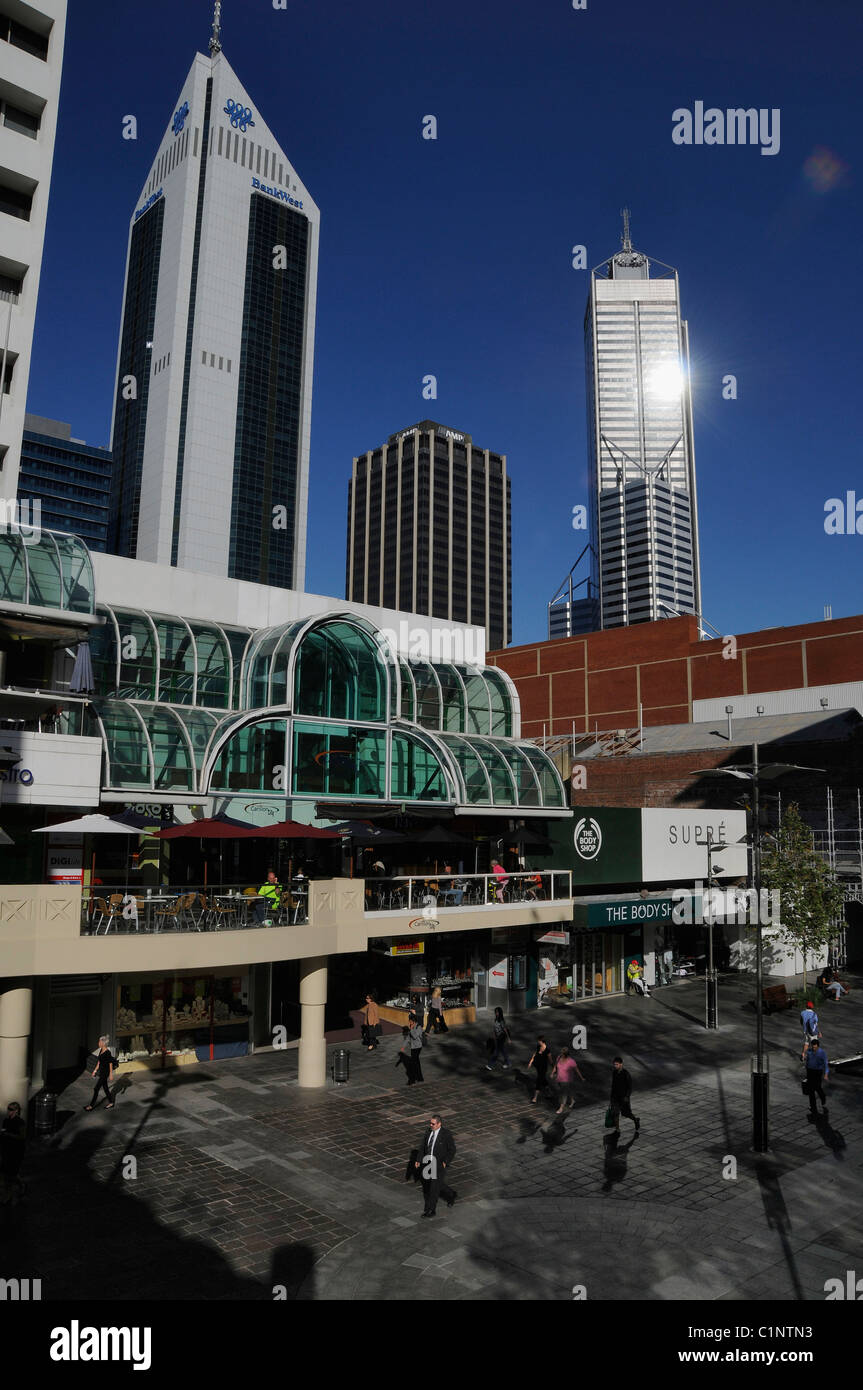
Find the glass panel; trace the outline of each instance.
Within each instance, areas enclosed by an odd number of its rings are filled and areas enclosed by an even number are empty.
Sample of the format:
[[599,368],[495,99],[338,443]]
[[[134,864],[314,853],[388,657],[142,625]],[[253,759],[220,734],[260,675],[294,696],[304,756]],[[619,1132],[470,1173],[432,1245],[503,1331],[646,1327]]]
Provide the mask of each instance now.
[[487,667],[482,671],[491,696],[492,724],[491,732],[495,736],[508,738],[512,736],[513,726],[512,695],[505,681],[494,668]]
[[122,698],[137,698],[155,701],[158,697],[156,686],[157,652],[155,637],[152,625],[144,615],[114,610],[120,637],[120,678],[118,692]]
[[394,733],[392,743],[392,778],[391,791],[393,800],[450,800],[450,795],[444,770],[434,753],[418,740],[406,734]]
[[110,762],[109,785],[113,788],[147,788],[151,787],[150,774],[150,755],[144,729],[134,710],[120,701],[110,701],[96,706],[104,729],[107,756]]
[[227,709],[230,702],[229,681],[230,662],[227,642],[223,634],[216,628],[197,623],[190,623],[197,649],[198,673],[196,705],[205,707]]
[[28,546],[27,553],[30,575],[28,600],[31,605],[60,609],[63,605],[63,596],[59,557],[50,532],[43,532],[39,544]]
[[530,761],[539,778],[543,806],[556,807],[565,805],[562,785],[558,774],[551,760],[535,745],[519,744],[519,749]]
[[292,791],[298,795],[340,795],[380,798],[385,797],[386,755],[386,734],[383,730],[350,728],[294,721]]
[[170,710],[153,706],[144,715],[153,749],[154,765],[154,784],[156,789],[194,791],[194,771],[189,752],[187,738]]
[[160,647],[160,668],[159,699],[169,703],[194,704],[195,649],[192,636],[187,626],[181,622],[153,615]]
[[401,690],[401,718],[416,723],[416,700],[413,682],[408,663],[405,659],[399,657],[399,670]]
[[27,602],[27,576],[24,558],[22,538],[12,532],[0,533],[0,598],[10,601]]
[[249,646],[250,633],[238,629],[224,628],[230,646],[233,662],[233,688],[231,694],[231,708],[236,709],[243,708],[241,694],[241,680],[244,654]]
[[96,611],[107,619],[104,624],[91,630],[88,638],[94,675],[95,689],[97,694],[107,697],[116,693],[117,672],[116,667],[116,633],[113,618],[107,610],[101,607]]
[[515,805],[515,793],[507,762],[492,745],[472,740],[471,745],[482,761],[488,773],[491,784],[494,804]]
[[172,715],[184,725],[191,741],[196,768],[200,772],[203,766],[206,753],[212,733],[219,723],[215,715],[199,708],[179,707],[171,711]]
[[532,765],[524,755],[517,748],[511,746],[498,749],[506,759],[513,772],[516,783],[518,803],[525,806],[540,806],[540,796],[537,780],[532,771]]
[[63,577],[63,606],[71,611],[93,613],[95,606],[95,596],[92,566],[88,550],[77,537],[57,533],[54,538],[61,558]]
[[462,739],[450,735],[441,737],[457,760],[465,785],[467,801],[471,804],[492,804],[491,789],[484,765],[471,745]]
[[434,671],[427,663],[413,660],[409,664],[416,686],[416,722],[425,727],[438,730],[441,726],[440,691]]
[[296,713],[343,719],[369,720],[384,723],[387,718],[386,691],[386,668],[381,650],[371,637],[347,623],[335,622],[308,632],[302,639],[297,657],[293,708]]
[[287,720],[283,718],[249,725],[235,732],[222,750],[216,762],[210,784],[210,789],[285,793],[285,745]]
[[490,735],[489,692],[482,674],[474,669],[473,671],[467,670],[462,673],[467,692],[468,702],[467,719],[464,732]]
[[444,714],[443,725],[444,729],[462,733],[465,726],[465,703],[464,690],[460,679],[455,669],[448,665],[436,664],[434,667],[440,682],[443,701]]

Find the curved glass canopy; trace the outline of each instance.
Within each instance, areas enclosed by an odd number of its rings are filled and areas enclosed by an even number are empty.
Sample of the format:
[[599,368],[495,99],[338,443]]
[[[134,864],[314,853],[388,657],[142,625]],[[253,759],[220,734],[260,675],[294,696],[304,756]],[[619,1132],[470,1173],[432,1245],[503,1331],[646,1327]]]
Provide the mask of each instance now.
[[251,631],[218,624],[99,604],[98,612],[107,619],[89,638],[97,689],[106,697],[116,695],[123,699],[150,701],[168,705],[193,706],[225,710],[237,707],[234,694],[239,683],[238,668]]
[[[239,792],[273,796],[416,802],[463,807],[564,809],[563,786],[554,764],[538,747],[511,737],[519,722],[517,697],[509,677],[498,670],[396,656],[367,620],[352,614],[327,615],[263,630],[248,638],[241,630],[113,607],[103,608],[107,621],[94,640],[94,662],[102,687],[114,688],[122,698],[95,701],[91,715],[105,745],[108,787],[179,791],[202,794]],[[239,689],[240,708],[225,712]],[[237,656],[241,642],[244,648],[239,674]]]
[[95,613],[95,591],[91,559],[86,545],[76,536],[29,528],[22,524],[18,527],[6,527],[0,534],[0,599],[38,607],[90,614]]

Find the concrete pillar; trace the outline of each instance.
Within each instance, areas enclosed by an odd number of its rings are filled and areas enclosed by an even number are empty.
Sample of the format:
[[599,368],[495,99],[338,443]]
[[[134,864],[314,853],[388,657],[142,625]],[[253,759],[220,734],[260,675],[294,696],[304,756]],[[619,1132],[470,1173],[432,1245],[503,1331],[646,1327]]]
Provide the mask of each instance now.
[[10,1101],[17,1100],[26,1112],[29,1094],[28,1050],[32,1010],[32,980],[15,980],[0,981],[0,1102],[4,1111]]
[[299,1045],[299,1066],[298,1079],[300,1087],[312,1088],[326,1086],[326,1045],[324,1031],[324,1019],[327,990],[327,957],[315,957],[300,961],[300,982],[299,993],[301,1009],[301,1029]]

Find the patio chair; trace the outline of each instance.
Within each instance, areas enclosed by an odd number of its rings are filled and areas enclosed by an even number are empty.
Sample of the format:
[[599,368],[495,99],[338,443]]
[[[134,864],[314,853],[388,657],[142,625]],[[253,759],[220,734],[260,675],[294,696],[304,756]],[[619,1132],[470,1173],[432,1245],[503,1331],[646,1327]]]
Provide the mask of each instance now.
[[106,935],[112,921],[120,914],[105,898],[97,897],[94,901],[93,920],[95,924],[94,934],[98,934],[104,923]]
[[173,904],[155,911],[155,917],[160,930],[162,925],[167,925],[175,930],[188,930],[190,921],[194,924],[191,907],[196,896],[193,892],[178,896]]
[[212,923],[213,929],[217,930],[229,928],[234,929],[238,924],[238,903],[221,902],[214,899]]

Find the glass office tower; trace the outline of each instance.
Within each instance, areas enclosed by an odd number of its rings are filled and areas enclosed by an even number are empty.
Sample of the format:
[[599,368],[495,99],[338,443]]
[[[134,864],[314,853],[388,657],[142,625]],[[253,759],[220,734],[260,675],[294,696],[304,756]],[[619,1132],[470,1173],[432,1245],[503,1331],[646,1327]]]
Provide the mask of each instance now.
[[651,621],[686,612],[701,612],[694,454],[687,323],[681,317],[677,271],[632,249],[626,212],[621,252],[593,270],[585,319],[591,538],[594,554],[594,584],[599,594],[601,628]]
[[216,26],[208,55],[196,55],[131,220],[117,370],[112,445],[114,468],[108,530],[108,551],[162,564],[299,590],[304,583],[319,214],[305,187],[224,56]]
[[501,649],[511,641],[511,504],[505,457],[473,444],[472,437],[428,420],[389,437],[386,444],[353,460],[353,476],[349,484],[346,589],[347,599],[484,627],[488,649]]

